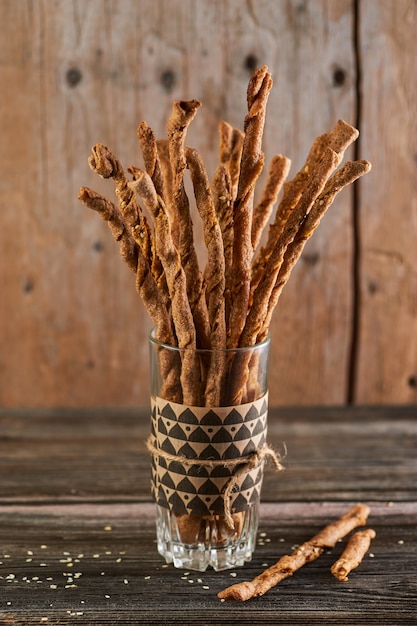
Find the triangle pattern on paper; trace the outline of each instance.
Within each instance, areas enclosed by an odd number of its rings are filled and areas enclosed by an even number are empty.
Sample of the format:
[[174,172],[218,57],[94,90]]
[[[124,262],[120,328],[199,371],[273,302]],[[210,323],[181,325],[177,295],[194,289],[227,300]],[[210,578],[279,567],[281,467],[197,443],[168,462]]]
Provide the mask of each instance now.
[[[246,457],[265,444],[266,438],[267,416],[267,400],[265,397],[255,402],[235,407],[224,407],[212,409],[201,407],[187,407],[156,398],[152,398],[152,427],[161,455],[155,454],[152,460],[152,490],[155,500],[162,506],[169,508],[178,514],[186,514],[211,515],[224,513],[224,491],[237,466],[241,470]],[[230,502],[233,512],[243,511],[259,499],[263,473],[263,464],[240,477],[232,492]],[[220,465],[210,466],[207,461],[234,460],[238,463],[231,466]],[[191,460],[202,462],[189,465],[182,461],[184,457]],[[170,460],[163,457],[164,452],[177,457],[177,460]]]

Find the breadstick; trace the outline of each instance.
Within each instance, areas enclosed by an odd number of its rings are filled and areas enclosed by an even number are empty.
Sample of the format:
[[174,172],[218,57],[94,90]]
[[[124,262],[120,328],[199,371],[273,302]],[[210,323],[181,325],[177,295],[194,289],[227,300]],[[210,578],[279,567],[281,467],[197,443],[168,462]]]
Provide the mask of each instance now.
[[215,172],[212,183],[212,188],[213,200],[222,235],[223,245],[223,251],[225,270],[225,289],[224,293],[225,307],[225,314],[226,320],[229,319],[230,307],[230,296],[232,280],[233,232],[233,206],[231,181],[229,173],[224,165],[220,165]]
[[340,558],[335,562],[331,568],[331,572],[339,581],[348,581],[348,575],[351,571],[359,566],[370,546],[371,541],[376,535],[375,531],[369,528],[355,533],[350,538],[347,545]]
[[231,189],[233,201],[236,197],[240,170],[240,165],[244,138],[244,134],[238,129],[234,128],[223,120],[219,125],[220,143],[220,162],[227,167],[231,182]]
[[279,272],[269,300],[268,311],[264,319],[262,331],[258,334],[257,341],[263,341],[267,335],[273,312],[277,304],[283,288],[288,281],[292,270],[301,255],[307,241],[312,235],[319,224],[324,214],[334,201],[336,196],[342,189],[370,171],[372,165],[367,161],[349,161],[341,168],[340,168],[326,184],[323,190],[314,203],[312,208],[305,221],[302,225],[293,241],[289,246],[284,256],[283,262]]
[[174,102],[173,109],[168,121],[168,148],[172,171],[172,201],[173,209],[178,216],[178,248],[186,279],[188,297],[194,319],[197,335],[197,347],[210,348],[210,332],[207,307],[204,295],[203,281],[194,245],[193,226],[191,218],[189,204],[184,185],[184,175],[187,165],[185,155],[185,138],[188,127],[202,103],[195,100]]
[[167,213],[161,197],[157,195],[150,176],[145,171],[139,171],[137,175],[137,179],[128,185],[139,194],[143,201],[146,208],[153,218],[155,233],[156,250],[164,268],[172,306],[171,311],[179,348],[183,349],[182,356],[182,362],[181,381],[183,393],[183,403],[191,406],[200,406],[199,381],[199,370],[195,355],[196,341],[196,334],[191,310],[187,295],[185,274],[181,264],[179,254],[172,242]]
[[306,564],[318,558],[322,553],[324,549],[334,547],[337,542],[357,527],[365,524],[370,510],[367,505],[356,505],[334,522],[328,525],[310,540],[298,547],[292,554],[281,557],[278,562],[251,581],[235,584],[218,593],[218,597],[222,599],[244,601],[263,595],[272,588]]
[[120,243],[120,251],[123,259],[134,273],[137,271],[138,251],[136,244],[125,221],[124,221],[119,209],[115,204],[100,194],[86,187],[81,187],[77,198],[87,207],[99,213],[103,220],[108,224],[114,239]]
[[234,205],[234,233],[232,302],[229,323],[228,347],[236,347],[245,322],[250,292],[251,268],[253,252],[251,238],[253,198],[255,184],[263,167],[264,159],[261,147],[266,105],[272,85],[272,79],[265,65],[253,75],[249,83],[247,96],[248,106],[248,113],[245,119],[244,129],[245,133],[240,166],[240,171],[237,195]]
[[312,176],[320,164],[324,150],[328,147],[334,150],[337,156],[336,168],[341,162],[345,151],[350,144],[357,139],[359,133],[355,128],[343,120],[339,120],[332,130],[317,137],[312,144],[304,165],[294,178],[283,185],[283,196],[277,210],[275,220],[270,226],[265,247],[261,249],[255,262],[252,273],[251,298],[265,271],[266,264],[278,239],[281,235],[287,221]]
[[263,230],[269,219],[272,213],[273,207],[283,184],[288,174],[291,163],[290,159],[281,155],[277,155],[272,158],[269,169],[267,181],[260,200],[254,209],[251,238],[252,238],[252,248],[256,249],[261,238]]
[[224,373],[226,340],[226,328],[224,294],[225,288],[225,269],[222,234],[217,218],[206,171],[200,156],[195,149],[187,148],[185,154],[194,189],[197,207],[203,222],[204,236],[208,254],[206,277],[206,297],[208,304],[209,321],[211,330],[211,349],[216,352],[212,355],[207,375],[207,383],[205,391],[205,406],[220,406],[222,381]]
[[111,152],[107,147],[98,142],[92,149],[92,153],[88,160],[91,169],[103,178],[112,178],[114,181],[116,194],[121,212],[125,220],[130,227],[134,227],[137,223],[142,223],[143,217],[136,202],[135,195],[128,186],[128,180],[122,167],[118,159]]
[[166,208],[169,216],[172,239],[175,246],[178,248],[179,234],[179,217],[173,206],[172,199],[173,177],[171,165],[169,158],[168,141],[164,139],[163,140],[159,139],[156,142],[160,163],[166,197],[165,202]]
[[144,160],[145,168],[152,180],[157,194],[160,195],[166,205],[166,195],[164,181],[155,137],[153,132],[146,122],[142,122],[137,129],[137,135],[139,139]]
[[[120,242],[122,256],[130,268],[136,275],[136,289],[143,301],[146,309],[155,326],[155,336],[158,341],[170,345],[175,345],[175,339],[169,314],[166,308],[164,299],[154,280],[147,261],[140,246],[137,246],[123,219],[117,206],[99,194],[83,186],[79,191],[78,199],[89,208],[98,212],[108,224],[115,240]],[[165,353],[161,356],[161,365],[164,384],[162,392],[163,396],[176,402],[181,402],[181,390],[178,380],[178,369],[174,361],[176,355]]]

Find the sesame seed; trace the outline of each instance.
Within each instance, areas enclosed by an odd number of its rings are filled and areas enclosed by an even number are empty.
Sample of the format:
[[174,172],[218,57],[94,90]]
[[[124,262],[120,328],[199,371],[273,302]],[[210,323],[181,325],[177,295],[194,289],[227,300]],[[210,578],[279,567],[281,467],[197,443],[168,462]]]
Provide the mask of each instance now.
[[130,582],[126,579],[125,578],[123,582],[125,583],[123,584],[127,584]]
[[94,553],[93,558],[100,558],[100,554],[95,554]]
[[404,543],[404,540],[398,540],[398,542],[397,543],[401,545],[405,544]]
[[28,550],[27,553],[28,555],[33,556],[33,552],[30,550]]
[[237,573],[235,572],[230,572],[230,576],[232,577],[236,577],[237,575]]
[[110,598],[110,595],[105,595],[104,597],[108,599]]
[[47,549],[47,545],[43,544],[39,547],[42,549]]
[[108,525],[104,527],[105,532],[106,531],[110,531],[112,530],[112,526]]
[[374,558],[375,555],[373,553],[369,553],[369,557],[372,558]]
[[50,589],[57,589],[57,585],[55,584],[51,584],[50,587]]
[[149,575],[144,577],[145,580],[148,580],[152,577]]
[[203,585],[203,587],[202,588],[206,590],[208,590],[210,587],[207,585]]

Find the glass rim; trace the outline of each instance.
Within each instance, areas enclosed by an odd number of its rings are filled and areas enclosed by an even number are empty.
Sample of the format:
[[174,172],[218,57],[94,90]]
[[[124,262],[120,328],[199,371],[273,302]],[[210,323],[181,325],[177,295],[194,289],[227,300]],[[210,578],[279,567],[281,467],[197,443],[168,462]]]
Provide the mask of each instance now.
[[[209,354],[215,352],[219,352],[227,354],[245,353],[249,351],[260,350],[270,345],[271,339],[269,332],[267,337],[261,342],[248,346],[232,348],[217,349],[203,348],[194,348],[195,352],[199,354]],[[149,340],[152,345],[169,350],[180,353],[188,349],[166,344],[156,339],[154,335],[155,331],[154,327],[149,334]]]

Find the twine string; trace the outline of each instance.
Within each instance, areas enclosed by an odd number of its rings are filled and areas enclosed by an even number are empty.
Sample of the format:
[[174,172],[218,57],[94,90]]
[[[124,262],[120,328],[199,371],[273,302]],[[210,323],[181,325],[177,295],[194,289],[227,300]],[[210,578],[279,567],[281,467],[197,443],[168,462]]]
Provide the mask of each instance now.
[[[243,464],[243,467],[236,471],[230,478],[224,492],[224,514],[227,525],[233,530],[234,524],[231,509],[231,495],[233,490],[243,475],[261,465],[266,459],[270,458],[275,466],[276,471],[281,471],[285,468],[281,463],[281,458],[275,450],[266,443],[262,448],[258,448],[248,455],[225,460],[195,459],[188,458],[182,455],[175,455],[160,449],[154,445],[155,438],[151,435],[146,442],[146,446],[148,450],[152,455],[161,457],[168,461],[175,461],[189,467],[194,466],[202,466],[209,469],[213,469],[220,466],[232,469]],[[285,455],[285,444],[284,446],[284,457]]]

